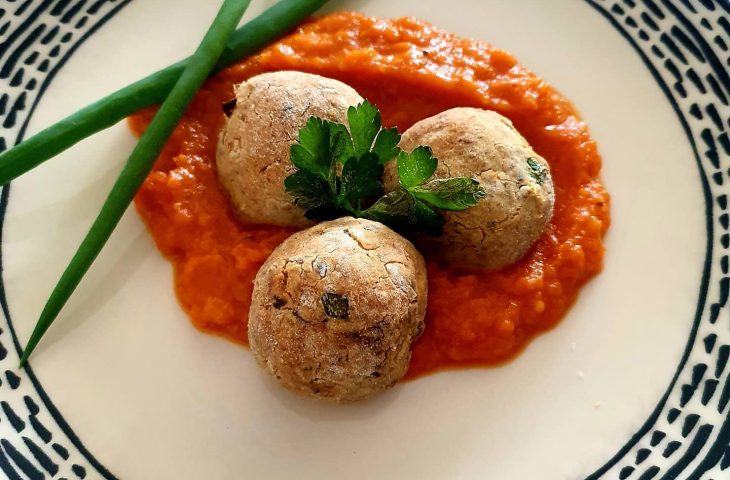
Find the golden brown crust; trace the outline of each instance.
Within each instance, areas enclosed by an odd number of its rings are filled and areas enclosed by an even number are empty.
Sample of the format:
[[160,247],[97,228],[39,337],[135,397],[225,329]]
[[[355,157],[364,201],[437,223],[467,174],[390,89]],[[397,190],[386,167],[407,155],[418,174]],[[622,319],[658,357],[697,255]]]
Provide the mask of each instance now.
[[352,88],[341,82],[316,75],[291,71],[281,71],[258,75],[239,85],[236,89],[236,106],[221,132],[216,157],[220,181],[227,192],[240,218],[246,222],[298,227],[311,225],[300,208],[293,205],[291,197],[285,192],[283,182],[285,177],[294,171],[289,158],[289,147],[297,141],[299,132],[311,115],[346,124],[347,108],[364,100]]
[[[554,193],[547,162],[531,149],[529,144],[514,128],[509,120],[495,112],[472,108],[454,108],[418,122],[403,134],[400,145],[407,152],[421,145],[429,145],[440,162],[434,177],[439,178],[461,176],[477,178],[488,194],[477,206],[461,212],[444,212],[445,219],[444,234],[440,237],[419,239],[419,243],[439,257],[452,264],[465,268],[497,269],[515,262],[525,254],[540,235],[552,216]],[[531,176],[527,160],[531,157],[544,166],[549,174],[541,185]],[[386,167],[384,182],[387,191],[394,189],[399,182],[395,162],[390,162]]]
[[[342,218],[320,224],[293,235],[275,250],[256,275],[249,319],[249,340],[254,357],[283,385],[304,395],[340,402],[349,402],[366,398],[391,386],[405,374],[410,360],[412,342],[422,332],[427,300],[426,266],[422,257],[412,244],[382,224],[362,219]],[[336,301],[346,298],[346,302],[328,311],[323,296]]]

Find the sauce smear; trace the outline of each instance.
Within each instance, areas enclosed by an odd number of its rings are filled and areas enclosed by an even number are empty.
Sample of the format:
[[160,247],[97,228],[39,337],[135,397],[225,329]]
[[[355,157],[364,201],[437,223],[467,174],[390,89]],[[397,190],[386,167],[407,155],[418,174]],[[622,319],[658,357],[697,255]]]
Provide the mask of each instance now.
[[[299,70],[334,78],[349,84],[381,110],[385,126],[395,126],[402,132],[417,121],[458,105],[492,109],[507,117],[550,164],[556,192],[555,214],[544,235],[521,261],[498,272],[463,274],[428,261],[429,294],[425,333],[416,342],[407,379],[447,367],[487,365],[501,362],[517,354],[533,336],[554,326],[571,306],[583,284],[601,269],[603,254],[602,237],[609,225],[609,197],[599,180],[601,159],[585,125],[567,99],[505,52],[480,41],[463,39],[415,19],[382,20],[355,13],[336,13],[305,23],[284,39],[210,79],[197,95],[136,198],[136,206],[162,254],[173,263],[176,294],[196,328],[247,344],[247,318],[255,273],[274,248],[293,232],[284,228],[244,225],[237,221],[218,182],[215,164],[215,146],[224,120],[221,105],[233,98],[233,86],[259,73],[277,70]],[[139,135],[150,121],[155,110],[147,109],[130,118],[130,127]]]

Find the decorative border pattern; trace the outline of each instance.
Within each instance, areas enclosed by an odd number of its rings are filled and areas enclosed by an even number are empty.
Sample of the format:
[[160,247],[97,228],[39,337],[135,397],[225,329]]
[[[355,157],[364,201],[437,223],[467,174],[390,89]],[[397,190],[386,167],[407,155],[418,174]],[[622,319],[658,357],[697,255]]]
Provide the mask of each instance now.
[[[728,199],[730,175],[730,0],[585,0],[606,18],[636,50],[673,106],[693,148],[705,195],[707,249],[697,307],[691,334],[673,380],[647,420],[616,454],[586,479],[650,480],[657,479],[719,480],[730,477],[730,334],[727,307],[730,285],[728,250],[730,246]],[[53,77],[80,44],[131,0],[6,0],[0,11],[0,151],[21,140],[35,107]],[[29,367],[21,371],[16,369],[20,347],[11,322],[2,282],[0,278],[0,302],[5,318],[0,323],[0,470],[8,479],[85,478],[88,473],[111,479],[116,478],[90,454],[61,416]],[[0,236],[9,194],[9,185],[0,194]]]
[[667,390],[646,422],[611,459],[587,478],[636,479],[720,479],[729,477],[730,455],[730,369],[727,364],[730,353],[730,334],[726,307],[730,282],[728,274],[728,248],[730,244],[727,185],[730,180],[730,77],[727,70],[730,65],[730,3],[726,0],[622,0],[588,0],[633,46],[653,75],[675,110],[693,148],[705,196],[707,248],[696,313],[689,340],[674,377]]
[[[81,44],[131,0],[5,0],[0,7],[0,124],[0,151],[21,141],[34,110],[54,76]],[[0,324],[0,473],[10,480],[55,478],[62,479],[83,479],[87,477],[115,479],[113,475],[89,453],[49,398],[30,367],[18,370],[20,346],[12,324],[5,295],[4,284],[0,278],[0,305],[4,314]],[[1,239],[10,186],[5,186],[0,195],[0,235]]]

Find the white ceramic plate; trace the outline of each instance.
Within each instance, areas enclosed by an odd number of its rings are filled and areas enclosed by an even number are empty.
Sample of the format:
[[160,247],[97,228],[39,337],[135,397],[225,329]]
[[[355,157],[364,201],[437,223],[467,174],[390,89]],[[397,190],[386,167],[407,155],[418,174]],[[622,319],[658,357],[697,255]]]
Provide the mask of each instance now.
[[[367,403],[335,407],[298,398],[273,385],[260,371],[245,348],[196,331],[175,302],[170,265],[160,257],[134,210],[129,210],[113,238],[25,370],[17,370],[19,344],[25,343],[47,296],[88,226],[135,141],[123,123],[83,142],[2,190],[3,317],[0,324],[0,475],[9,478],[94,478],[459,479],[730,479],[729,357],[727,184],[730,164],[729,7],[726,0],[457,0],[333,0],[328,9],[354,9],[382,17],[416,16],[461,35],[483,39],[509,51],[571,99],[590,126],[604,159],[603,177],[613,199],[605,271],[587,286],[560,326],[531,343],[524,353],[503,367],[438,373],[397,387]],[[219,3],[170,0],[4,0],[0,5],[0,135],[9,146],[96,99],[192,52]],[[254,0],[248,19],[272,2]]]

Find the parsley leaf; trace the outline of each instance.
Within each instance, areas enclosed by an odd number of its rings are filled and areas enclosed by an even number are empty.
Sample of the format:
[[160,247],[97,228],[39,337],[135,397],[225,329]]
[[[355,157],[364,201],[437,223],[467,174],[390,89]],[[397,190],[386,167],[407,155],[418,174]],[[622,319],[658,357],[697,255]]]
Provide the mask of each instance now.
[[325,121],[316,117],[310,117],[305,126],[299,132],[299,141],[290,147],[290,155],[292,164],[300,170],[304,170],[317,175],[326,181],[331,183],[334,160],[331,136],[332,130],[332,122]]
[[416,199],[415,202],[415,211],[417,222],[421,225],[421,229],[427,235],[436,237],[441,235],[443,233],[444,217],[420,200]]
[[342,180],[341,193],[350,203],[366,198],[381,194],[383,186],[381,180],[383,175],[384,167],[380,162],[380,158],[374,153],[368,152],[359,157],[350,157],[345,164],[342,170]]
[[430,236],[438,236],[442,234],[444,221],[443,216],[402,188],[398,188],[382,197],[368,209],[362,212],[362,216],[386,224],[395,230],[407,235],[417,231],[421,231]]
[[446,179],[436,179],[424,184],[410,188],[409,191],[417,198],[426,202],[434,207],[446,210],[459,211],[467,209],[476,205],[486,194],[477,180],[466,177],[455,177]]
[[421,184],[433,175],[437,167],[438,161],[433,155],[431,149],[426,146],[419,146],[410,153],[402,152],[398,153],[397,160],[397,166],[400,183],[404,188],[409,189]]
[[539,184],[537,185],[541,185],[546,181],[548,177],[548,171],[546,166],[533,157],[529,157],[527,160],[529,171],[529,175]]
[[313,174],[306,170],[300,170],[285,178],[284,183],[286,191],[294,198],[294,204],[306,210],[319,208],[327,204],[329,186],[318,176]]
[[355,156],[359,157],[365,153],[370,151],[377,136],[381,129],[381,117],[377,108],[369,102],[365,101],[356,106],[348,108],[347,116],[353,143]]
[[[398,146],[401,138],[396,129],[382,129],[380,111],[367,101],[348,109],[349,130],[345,125],[311,117],[299,132],[299,141],[290,148],[291,162],[298,170],[284,179],[285,190],[292,196],[294,204],[305,210],[305,217],[315,220],[328,220],[349,215],[376,220],[404,233],[422,232],[436,236],[442,234],[444,219],[440,210],[463,210],[477,204],[486,193],[476,180],[464,177],[429,180],[437,169],[438,161],[429,147],[421,146],[408,153],[402,152]],[[401,183],[397,189],[384,195],[382,180],[385,164],[395,157]],[[527,162],[531,169],[544,166],[531,157]]]
[[399,188],[385,195],[379,199],[371,206],[362,213],[364,217],[381,222],[396,229],[402,229],[414,225],[417,221],[415,201],[414,197],[404,190]]
[[333,156],[338,163],[344,164],[349,158],[354,156],[355,154],[354,148],[350,134],[345,125],[337,123],[330,123],[331,149]]
[[433,234],[438,235],[443,225],[443,219],[438,223],[432,214],[441,216],[432,210],[435,208],[443,210],[460,211],[474,206],[487,194],[477,180],[466,177],[462,177],[428,180],[436,171],[438,162],[430,148],[426,146],[419,146],[410,153],[401,151],[397,157],[397,167],[401,187],[417,199],[421,215],[418,221]]
[[380,159],[381,164],[385,164],[390,160],[396,157],[401,151],[397,144],[400,142],[400,135],[395,127],[390,129],[382,129],[378,135],[372,148],[372,152],[376,154]]

